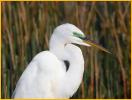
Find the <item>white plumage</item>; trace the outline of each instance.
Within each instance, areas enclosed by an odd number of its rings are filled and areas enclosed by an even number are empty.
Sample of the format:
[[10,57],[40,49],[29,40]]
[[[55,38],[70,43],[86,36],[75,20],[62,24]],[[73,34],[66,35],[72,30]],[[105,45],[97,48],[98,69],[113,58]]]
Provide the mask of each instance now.
[[[82,80],[84,69],[84,61],[82,53],[80,49],[76,46],[70,43],[81,44],[79,45],[91,46],[85,42],[83,41],[86,39],[85,36],[81,30],[79,30],[76,26],[67,23],[59,26],[55,29],[52,36],[50,40],[49,49],[49,51],[43,51],[36,55],[26,68],[19,80],[14,91],[12,98],[70,98],[77,90]],[[69,63],[69,68],[67,71],[64,61],[68,61]]]

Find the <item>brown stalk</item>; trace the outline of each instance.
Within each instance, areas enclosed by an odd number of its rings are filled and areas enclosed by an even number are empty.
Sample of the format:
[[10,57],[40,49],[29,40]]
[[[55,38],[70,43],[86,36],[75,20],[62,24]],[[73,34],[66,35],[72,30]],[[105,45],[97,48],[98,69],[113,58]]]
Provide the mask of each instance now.
[[96,83],[95,81],[96,85],[95,89],[96,87],[96,98],[99,98],[99,89],[98,91],[99,85],[99,70],[98,66],[99,68],[98,64],[99,65],[97,61],[97,52],[95,50],[94,54],[94,58],[95,64],[94,63],[95,67],[95,79]]
[[81,86],[81,90],[82,92],[81,97],[84,98],[85,98],[85,92],[84,85],[84,81],[82,81]]
[[[94,64],[93,60],[94,62],[93,57],[94,55],[93,48],[91,48],[90,53],[90,60],[91,72],[91,81],[89,82],[91,82],[90,86],[91,98],[95,97],[94,96]],[[92,35],[92,34],[91,33],[91,35]]]

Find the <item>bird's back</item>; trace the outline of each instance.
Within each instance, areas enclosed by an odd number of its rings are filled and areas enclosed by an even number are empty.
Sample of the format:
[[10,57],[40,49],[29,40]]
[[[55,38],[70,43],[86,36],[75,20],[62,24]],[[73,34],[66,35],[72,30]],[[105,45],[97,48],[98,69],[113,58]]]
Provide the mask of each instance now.
[[34,58],[31,62],[27,67],[23,73],[17,84],[14,92],[12,96],[12,98],[49,98],[55,98],[53,97],[57,96],[57,88],[60,81],[63,77],[65,73],[65,69],[62,66],[62,62],[58,60],[56,56],[48,51],[44,51],[42,52],[41,52],[37,55]]

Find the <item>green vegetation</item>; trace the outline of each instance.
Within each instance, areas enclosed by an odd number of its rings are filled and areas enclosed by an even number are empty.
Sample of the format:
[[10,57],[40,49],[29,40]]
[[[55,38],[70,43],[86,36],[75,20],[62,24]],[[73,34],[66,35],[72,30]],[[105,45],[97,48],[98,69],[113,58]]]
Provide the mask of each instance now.
[[112,54],[106,53],[94,48],[81,47],[84,56],[85,62],[85,71],[83,80],[81,85],[76,94],[71,98],[130,98],[131,94],[131,81],[130,83],[131,78],[130,61],[131,57],[130,52],[130,38],[131,34],[130,29],[130,2],[2,2],[2,98],[10,98],[17,82],[25,68],[35,55],[41,51],[49,49],[48,48],[49,39],[55,27],[63,23],[71,23],[75,25],[81,29],[90,39],[96,41],[104,47],[108,49]]

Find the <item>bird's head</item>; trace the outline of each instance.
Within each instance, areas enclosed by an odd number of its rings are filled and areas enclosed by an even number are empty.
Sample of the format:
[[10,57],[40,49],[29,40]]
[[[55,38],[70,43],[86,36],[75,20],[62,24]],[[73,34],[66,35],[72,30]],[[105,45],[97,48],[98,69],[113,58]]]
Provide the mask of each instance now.
[[84,33],[78,28],[74,25],[73,24],[65,23],[67,24],[63,24],[57,27],[54,31],[55,34],[62,39],[63,39],[64,42],[68,44],[68,43],[72,43],[81,45],[86,46],[92,46],[104,51],[108,53],[111,53],[109,51],[101,46],[95,42],[92,41],[88,39]]

